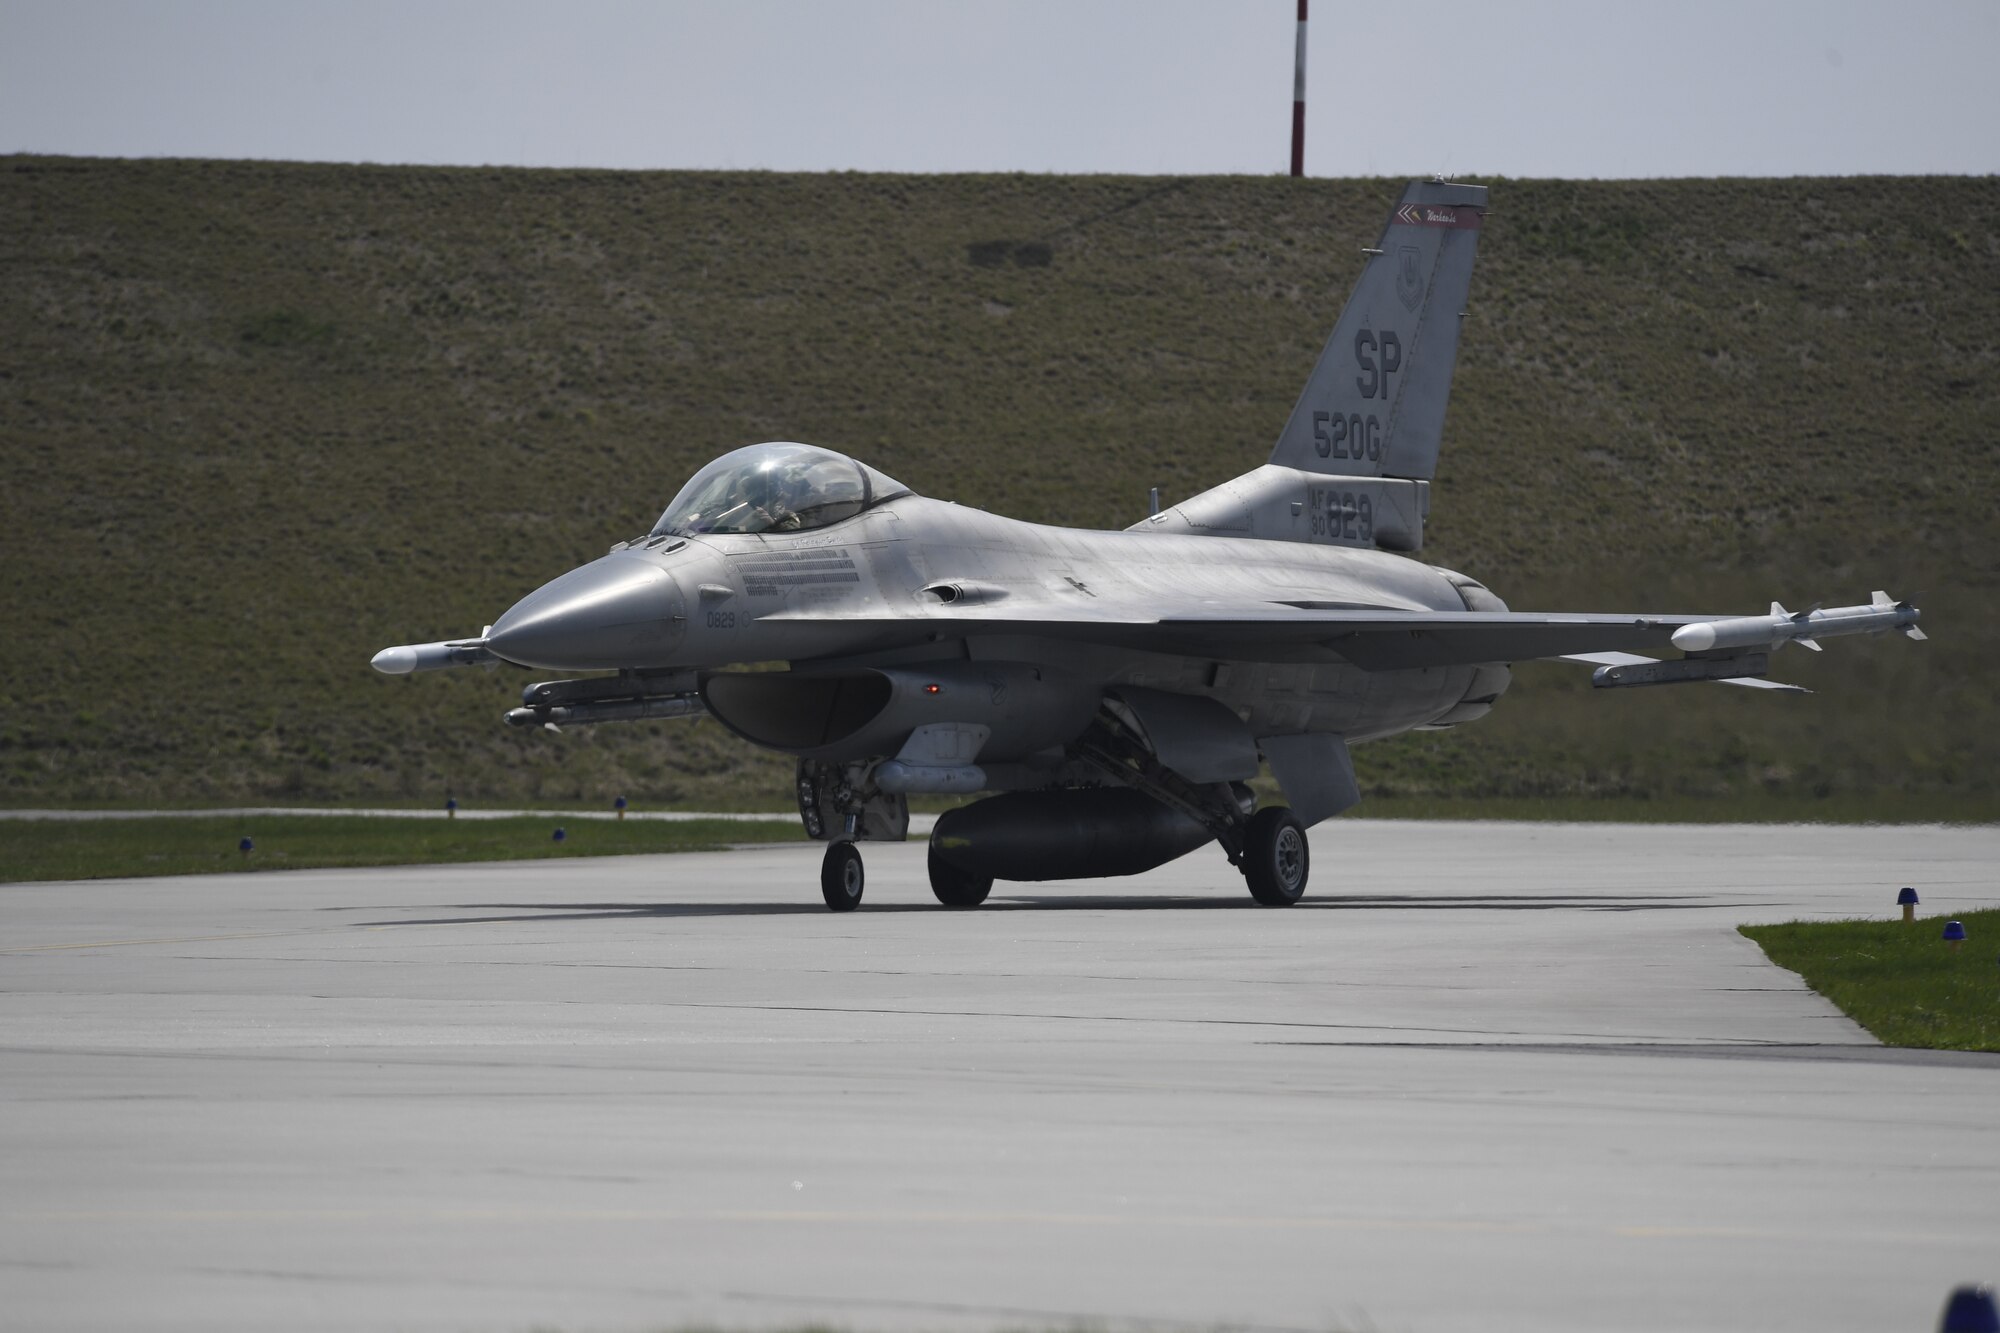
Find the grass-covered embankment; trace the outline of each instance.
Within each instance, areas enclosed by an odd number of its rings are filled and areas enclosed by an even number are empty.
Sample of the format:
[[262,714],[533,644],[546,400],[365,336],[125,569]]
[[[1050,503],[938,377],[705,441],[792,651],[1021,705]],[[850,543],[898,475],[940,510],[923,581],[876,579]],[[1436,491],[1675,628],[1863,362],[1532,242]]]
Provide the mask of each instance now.
[[1942,941],[1945,918],[1921,918],[1914,922],[1888,921],[1799,922],[1741,928],[1775,963],[1794,972],[1886,1045],[2000,1052],[2000,908],[1960,914],[1968,939],[1955,948]]
[[[384,679],[366,665],[383,645],[474,634],[526,591],[647,527],[686,477],[715,454],[758,439],[807,439],[858,454],[921,492],[1041,522],[1118,528],[1140,517],[1151,484],[1171,503],[1263,463],[1402,183],[1377,180],[566,171],[23,157],[0,161],[0,551],[9,575],[0,645],[0,804],[206,804],[608,804],[611,796],[707,810],[785,799],[792,766],[703,720],[512,732],[498,721],[532,675],[504,669]],[[2000,618],[2000,180],[1989,178],[1494,182],[1422,558],[1478,576],[1518,609],[1740,612],[1922,593],[1929,643],[1851,639],[1775,656],[1774,674],[1820,691],[1808,698],[1706,686],[1593,692],[1585,666],[1534,663],[1486,720],[1359,747],[1356,770],[1371,798],[1806,800],[1970,796],[2000,815]]]
[[[536,817],[445,820],[432,817],[262,816],[0,821],[0,882],[242,872],[329,867],[444,863],[714,850],[732,844],[795,841],[803,837],[795,817],[760,820],[625,821]],[[247,854],[238,849],[245,836],[254,844]],[[557,826],[565,830],[563,841],[553,838]]]

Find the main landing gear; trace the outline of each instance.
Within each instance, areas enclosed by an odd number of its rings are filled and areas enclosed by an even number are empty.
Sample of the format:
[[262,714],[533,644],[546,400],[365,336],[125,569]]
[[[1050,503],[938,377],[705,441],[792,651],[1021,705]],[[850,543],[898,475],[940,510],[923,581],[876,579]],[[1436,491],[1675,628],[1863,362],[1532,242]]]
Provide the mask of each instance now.
[[1240,866],[1253,899],[1264,906],[1290,906],[1301,899],[1307,882],[1310,861],[1309,846],[1304,827],[1288,807],[1278,806],[1257,810],[1244,830]]
[[1287,806],[1275,806],[1251,812],[1252,798],[1248,787],[1236,783],[1194,784],[1163,765],[1144,745],[1140,744],[1120,718],[1107,712],[1073,748],[1076,755],[1115,775],[1119,780],[1192,818],[1218,842],[1231,864],[1242,872],[1253,900],[1264,906],[1290,906],[1302,898],[1309,874],[1309,846],[1304,826]]

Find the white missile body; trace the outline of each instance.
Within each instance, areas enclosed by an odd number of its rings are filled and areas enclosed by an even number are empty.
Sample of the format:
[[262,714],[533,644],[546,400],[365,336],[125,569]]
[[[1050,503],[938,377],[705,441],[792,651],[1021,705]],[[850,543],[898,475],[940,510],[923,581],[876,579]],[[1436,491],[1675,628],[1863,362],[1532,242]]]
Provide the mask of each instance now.
[[1770,614],[1699,622],[1683,626],[1672,634],[1673,645],[1689,653],[1739,649],[1772,649],[1790,641],[1819,652],[1818,638],[1895,630],[1914,640],[1927,638],[1916,625],[1921,613],[1911,601],[1898,602],[1876,589],[1869,604],[1827,609],[1815,608],[1794,615],[1774,600]]
[[384,674],[399,675],[466,665],[489,665],[498,661],[486,648],[482,639],[393,646],[380,651],[370,661],[374,669]]

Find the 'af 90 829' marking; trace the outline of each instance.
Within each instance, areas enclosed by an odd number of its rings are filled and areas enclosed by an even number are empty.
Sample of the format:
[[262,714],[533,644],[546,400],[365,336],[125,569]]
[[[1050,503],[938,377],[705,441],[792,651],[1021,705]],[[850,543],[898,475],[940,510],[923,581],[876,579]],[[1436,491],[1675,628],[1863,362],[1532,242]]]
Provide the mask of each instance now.
[[1307,489],[1307,505],[1310,533],[1315,538],[1373,541],[1372,504],[1368,494],[1310,485]]

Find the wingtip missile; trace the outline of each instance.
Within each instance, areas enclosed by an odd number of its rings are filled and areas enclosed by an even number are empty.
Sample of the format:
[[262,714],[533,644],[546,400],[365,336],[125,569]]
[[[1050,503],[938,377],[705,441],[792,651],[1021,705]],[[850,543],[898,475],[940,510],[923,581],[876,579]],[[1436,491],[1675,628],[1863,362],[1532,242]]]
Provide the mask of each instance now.
[[1688,653],[1755,648],[1773,649],[1791,641],[1818,652],[1820,638],[1894,630],[1919,641],[1926,637],[1915,625],[1921,614],[1913,601],[1896,602],[1878,589],[1868,604],[1834,608],[1815,607],[1800,613],[1787,613],[1781,602],[1772,601],[1770,614],[1697,622],[1678,628],[1671,637],[1674,645]]

